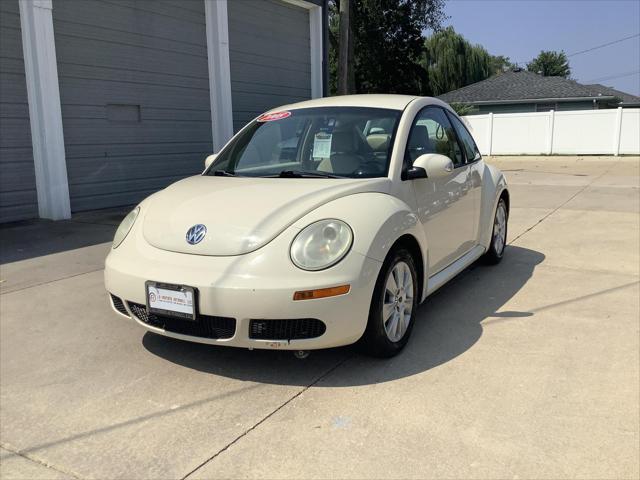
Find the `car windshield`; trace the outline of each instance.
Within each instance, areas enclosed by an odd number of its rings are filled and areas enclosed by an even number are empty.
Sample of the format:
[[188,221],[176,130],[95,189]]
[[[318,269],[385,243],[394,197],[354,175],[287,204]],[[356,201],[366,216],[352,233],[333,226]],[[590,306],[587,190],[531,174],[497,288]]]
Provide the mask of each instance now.
[[401,112],[387,109],[346,107],[321,107],[278,112],[263,115],[254,121],[246,128],[222,151],[205,174],[212,175],[265,177],[354,178],[387,176],[395,132]]

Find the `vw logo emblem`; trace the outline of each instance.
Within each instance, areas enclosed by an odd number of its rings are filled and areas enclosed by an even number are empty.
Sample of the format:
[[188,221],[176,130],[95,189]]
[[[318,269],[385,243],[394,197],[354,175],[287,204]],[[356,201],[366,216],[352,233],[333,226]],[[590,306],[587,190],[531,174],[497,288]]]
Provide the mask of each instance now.
[[196,224],[189,229],[186,234],[186,239],[187,243],[193,245],[197,244],[202,241],[206,234],[207,230],[206,226],[202,224]]

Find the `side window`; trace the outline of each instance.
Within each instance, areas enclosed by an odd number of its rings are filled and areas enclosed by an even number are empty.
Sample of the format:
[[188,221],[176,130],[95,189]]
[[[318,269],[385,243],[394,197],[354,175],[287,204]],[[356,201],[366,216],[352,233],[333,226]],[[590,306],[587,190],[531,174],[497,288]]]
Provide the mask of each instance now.
[[479,155],[479,151],[475,142],[473,138],[464,125],[457,117],[453,115],[449,115],[456,130],[456,132],[463,145],[466,154],[467,162],[473,162]]
[[418,113],[415,119],[409,135],[405,156],[405,162],[410,166],[421,155],[428,153],[436,153],[444,155],[450,158],[453,161],[455,168],[464,164],[464,158],[452,126],[445,113],[442,109],[435,107],[427,107]]

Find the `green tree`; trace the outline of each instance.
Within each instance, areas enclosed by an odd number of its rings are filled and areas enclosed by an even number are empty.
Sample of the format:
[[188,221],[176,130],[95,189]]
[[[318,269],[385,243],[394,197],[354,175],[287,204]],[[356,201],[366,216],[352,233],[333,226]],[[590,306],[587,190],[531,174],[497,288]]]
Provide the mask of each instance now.
[[[428,82],[426,72],[419,63],[423,48],[423,30],[438,30],[444,18],[444,0],[360,0],[351,2],[350,20],[353,44],[352,55],[349,64],[354,71],[355,93],[420,93]],[[339,0],[329,0],[330,72],[330,89],[333,94],[337,91],[337,69],[339,45]]]
[[423,88],[423,94],[439,95],[485,79],[495,73],[495,59],[481,46],[472,44],[459,34],[451,27],[447,27],[424,40],[424,49],[421,64],[426,71],[428,80],[426,88]]
[[490,68],[492,75],[497,75],[503,73],[516,67],[517,65],[511,62],[509,57],[501,55],[493,56],[492,54],[491,59]]
[[540,73],[544,76],[560,76],[566,78],[570,77],[571,71],[566,54],[562,51],[541,51],[539,55],[527,64],[527,70],[536,73]]
[[476,107],[470,104],[462,103],[451,103],[450,105],[459,116],[463,116],[468,115],[476,111]]

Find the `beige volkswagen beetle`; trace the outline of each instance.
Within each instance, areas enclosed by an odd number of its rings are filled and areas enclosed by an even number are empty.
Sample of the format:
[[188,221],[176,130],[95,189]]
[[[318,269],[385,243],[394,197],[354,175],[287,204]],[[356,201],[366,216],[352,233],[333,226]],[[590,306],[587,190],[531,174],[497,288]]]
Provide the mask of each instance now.
[[180,339],[224,346],[305,351],[358,343],[374,356],[394,356],[408,343],[419,303],[481,256],[494,264],[502,259],[506,241],[509,195],[503,173],[484,162],[473,139],[463,122],[447,104],[432,98],[395,95],[358,95],[318,99],[280,107],[257,117],[234,136],[220,152],[207,158],[203,174],[181,180],[143,200],[120,224],[105,264],[105,283],[114,310],[151,331]]

